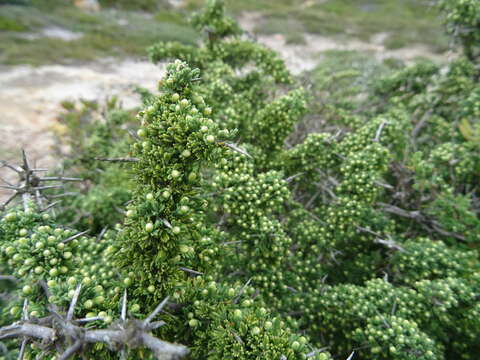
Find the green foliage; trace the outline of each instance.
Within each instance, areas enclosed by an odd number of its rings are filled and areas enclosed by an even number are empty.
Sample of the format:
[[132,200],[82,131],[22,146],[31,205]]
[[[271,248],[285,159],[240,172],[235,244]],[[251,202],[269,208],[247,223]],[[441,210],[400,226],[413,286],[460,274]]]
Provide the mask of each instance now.
[[[480,243],[478,111],[479,107],[478,66],[469,59],[460,58],[443,67],[424,62],[396,70],[367,82],[357,72],[343,69],[331,75],[320,69],[316,76],[325,78],[309,97],[275,53],[244,37],[236,22],[224,15],[223,2],[215,0],[193,18],[194,26],[208,35],[202,44],[159,43],[148,49],[153,62],[179,58],[168,65],[157,95],[141,90],[145,105],[135,118],[110,102],[101,121],[92,121],[99,107],[87,103],[78,111],[70,103],[63,118],[66,143],[78,151],[65,163],[67,172],[90,180],[89,189],[66,207],[91,212],[91,217],[77,225],[89,228],[98,239],[81,235],[67,241],[73,233],[64,226],[72,216],[66,209],[55,218],[30,203],[5,212],[0,223],[1,271],[19,278],[18,288],[8,290],[16,295],[5,307],[5,324],[20,318],[22,299],[29,298],[29,310],[36,316],[47,315],[47,301],[65,308],[78,281],[85,285],[77,315],[103,314],[98,326],[107,326],[119,304],[121,294],[126,288],[135,317],[146,316],[166,295],[170,297],[161,316],[166,324],[154,332],[163,338],[189,346],[191,359],[317,359],[346,358],[354,351],[358,359],[426,360],[457,359],[473,360],[478,357],[480,273],[478,247]],[[100,162],[97,157],[124,158],[128,156],[130,172],[116,164]],[[51,295],[44,296],[36,285],[42,279],[51,290]],[[111,356],[105,349],[90,348],[93,356]],[[324,94],[325,107],[311,104]],[[114,209],[124,209],[125,217],[114,216]],[[313,132],[306,125],[319,118]],[[137,131],[134,141],[125,129]],[[132,351],[128,358],[143,358]],[[116,223],[114,231],[102,231]]]
[[20,23],[13,19],[0,15],[0,31],[26,31],[27,27],[21,23]]
[[130,10],[145,11],[155,11],[161,9],[159,8],[164,8],[168,7],[168,2],[163,0],[137,0],[133,1],[125,0],[99,0],[100,5],[103,7],[112,7]]
[[479,45],[480,41],[480,4],[475,0],[440,0],[439,5],[445,15],[445,21],[448,33],[457,40],[459,40],[465,51],[466,56],[473,61],[479,59],[480,53]]

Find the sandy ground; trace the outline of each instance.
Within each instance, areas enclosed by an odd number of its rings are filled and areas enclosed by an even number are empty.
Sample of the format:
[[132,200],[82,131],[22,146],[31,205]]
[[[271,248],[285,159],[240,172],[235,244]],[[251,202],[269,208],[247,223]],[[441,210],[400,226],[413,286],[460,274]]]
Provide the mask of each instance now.
[[[63,100],[77,100],[81,98],[91,100],[101,100],[117,94],[127,108],[139,105],[139,96],[133,92],[136,85],[154,90],[163,73],[163,67],[153,65],[146,61],[125,60],[120,62],[112,59],[105,59],[97,62],[75,65],[51,65],[38,67],[22,66],[8,67],[0,65],[0,158],[14,162],[20,160],[20,149],[24,148],[32,160],[42,167],[52,166],[51,152],[52,138],[50,128],[61,110],[59,103]],[[370,52],[379,59],[393,57],[409,62],[419,56],[425,57],[440,61],[446,58],[432,53],[428,49],[420,46],[392,51],[386,50],[382,43],[389,34],[377,34],[368,43],[352,40],[341,43],[330,38],[306,34],[306,44],[298,45],[288,45],[282,35],[257,36],[257,41],[277,51],[286,62],[291,71],[296,74],[312,69],[320,61],[322,52],[330,50],[358,50]],[[259,18],[259,14],[247,13],[240,20],[242,26],[248,31],[252,31]],[[4,169],[0,169],[0,177],[12,179],[11,174]],[[5,192],[0,191],[0,200],[6,196]]]
[[[29,66],[0,67],[0,109],[1,113],[0,122],[0,159],[16,162],[20,159],[20,149],[24,147],[30,159],[40,167],[50,167],[54,160],[50,157],[53,140],[50,129],[61,110],[60,102],[64,100],[102,100],[115,95],[119,97],[124,107],[131,108],[140,104],[140,97],[133,91],[137,85],[153,91],[163,72],[163,66],[156,66],[146,61],[139,61],[127,60],[120,62],[112,60],[103,60],[98,62],[79,65],[51,65],[34,68]],[[0,170],[0,176],[8,180],[15,180],[14,173],[4,168]],[[5,197],[5,191],[0,191],[0,199]]]

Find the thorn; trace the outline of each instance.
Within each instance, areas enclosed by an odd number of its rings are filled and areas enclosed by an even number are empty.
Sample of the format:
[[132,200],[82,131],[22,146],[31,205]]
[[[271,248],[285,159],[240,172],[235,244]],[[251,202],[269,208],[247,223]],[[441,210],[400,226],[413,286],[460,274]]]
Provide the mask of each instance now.
[[64,242],[64,244],[69,242],[82,236],[88,233],[91,230],[87,230],[82,232],[81,232],[74,235],[62,241],[63,244]]
[[132,157],[118,158],[109,158],[95,157],[94,160],[102,161],[115,162],[136,162],[141,161],[137,158]]
[[204,273],[197,271],[184,267],[180,267],[180,271],[181,270],[183,271],[194,275],[197,276],[203,275]]
[[12,170],[18,174],[21,174],[22,171],[16,168],[9,164],[5,161],[0,161],[1,165],[2,163],[1,167],[6,167]]
[[299,173],[291,176],[284,180],[288,183],[289,183],[296,178],[304,174],[303,172],[301,173]]
[[143,322],[144,326],[147,326],[155,317],[163,308],[167,303],[169,298],[168,295],[154,310]]
[[19,190],[22,189],[18,186],[10,185],[0,185],[0,189],[1,188],[12,190]]
[[16,186],[6,180],[0,177],[0,180],[4,182],[6,184],[10,186]]
[[40,210],[40,212],[44,212],[52,208],[58,204],[62,202],[60,201],[56,201],[50,204],[46,207]]
[[79,297],[82,286],[80,283],[76,288],[71,302],[68,310],[66,319],[67,321],[71,321],[73,317],[74,313],[74,310]]
[[230,143],[222,142],[219,143],[222,144],[235,151],[247,156],[251,158],[253,158],[250,154],[243,149],[234,144]]
[[380,125],[378,129],[377,130],[375,137],[373,140],[374,142],[378,142],[380,141],[380,137],[384,127],[389,123],[387,121],[383,121]]
[[161,219],[163,223],[167,228],[172,229],[172,227],[171,223],[167,220],[162,218],[163,219]]
[[84,318],[73,320],[76,322],[81,323],[85,323],[99,320],[103,320],[103,317],[97,316],[96,317]]
[[100,241],[108,229],[108,226],[104,227],[98,235],[97,237],[97,241]]
[[121,315],[121,319],[124,321],[126,321],[127,305],[127,291],[125,288],[124,293],[124,294],[122,302]]
[[44,177],[39,179],[39,181],[83,181],[83,179],[81,178],[72,178],[60,176],[61,177]]
[[62,355],[57,358],[57,360],[66,360],[70,358],[72,356],[80,349],[82,345],[82,341],[81,340],[77,340],[74,344],[67,349]]
[[69,196],[73,196],[80,195],[80,193],[78,192],[68,192],[66,193],[54,195],[50,195],[49,198],[57,198]]
[[57,185],[43,186],[33,188],[33,190],[39,191],[44,190],[58,188],[62,188],[64,187],[62,183],[61,185]]
[[233,304],[235,304],[237,303],[244,292],[246,288],[247,288],[250,283],[252,279],[251,277],[244,285],[241,289],[237,296],[236,297],[233,301]]
[[27,321],[29,320],[28,307],[28,299],[25,299],[24,301],[22,313],[23,313],[22,318],[22,320]]
[[1,208],[5,208],[18,194],[19,193],[15,193],[9,197],[2,205]]
[[18,358],[18,360],[23,360],[24,358],[25,353],[26,345],[28,341],[27,337],[26,339],[25,337],[22,341]]

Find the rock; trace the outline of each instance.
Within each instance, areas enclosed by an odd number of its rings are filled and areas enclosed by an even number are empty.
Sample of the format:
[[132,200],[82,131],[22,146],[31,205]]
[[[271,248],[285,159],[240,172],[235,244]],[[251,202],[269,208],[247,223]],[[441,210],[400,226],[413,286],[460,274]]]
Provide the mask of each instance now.
[[100,10],[100,6],[98,2],[98,0],[74,0],[74,3],[76,7],[84,11],[95,12],[99,11]]

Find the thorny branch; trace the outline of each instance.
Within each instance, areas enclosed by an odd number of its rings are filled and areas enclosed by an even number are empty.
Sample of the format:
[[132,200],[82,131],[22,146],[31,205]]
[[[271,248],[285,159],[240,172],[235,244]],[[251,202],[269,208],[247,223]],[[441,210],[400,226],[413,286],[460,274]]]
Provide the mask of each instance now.
[[111,350],[124,350],[126,346],[132,349],[143,347],[150,349],[158,359],[179,359],[187,355],[189,351],[185,346],[162,341],[150,334],[151,331],[164,325],[163,321],[151,322],[168,302],[168,297],[162,301],[152,313],[143,321],[136,319],[126,319],[126,292],[123,299],[121,319],[108,328],[104,329],[85,328],[78,325],[89,321],[99,319],[74,319],[74,309],[80,294],[81,286],[77,286],[66,316],[60,315],[50,307],[52,315],[39,319],[28,319],[25,315],[21,321],[0,328],[0,340],[16,338],[22,339],[21,353],[24,353],[26,342],[41,341],[42,349],[46,353],[60,349],[64,349],[58,359],[67,360],[87,346],[96,343],[106,343]]
[[[18,197],[22,200],[24,209],[28,209],[30,201],[34,198],[41,211],[46,211],[51,209],[59,202],[55,202],[45,206],[44,204],[45,196],[40,192],[50,189],[63,188],[65,182],[82,181],[80,178],[75,178],[59,176],[39,176],[37,172],[44,172],[46,169],[39,169],[31,167],[30,163],[24,150],[22,150],[22,164],[19,166],[14,166],[4,161],[0,162],[0,167],[5,167],[13,171],[18,175],[19,179],[17,184],[0,185],[2,187],[13,191],[13,194],[2,204],[0,204],[0,210],[4,210],[8,204]],[[54,182],[56,181],[60,182],[60,184],[44,185],[45,182]],[[69,194],[65,193],[54,196],[53,197],[67,196]]]

